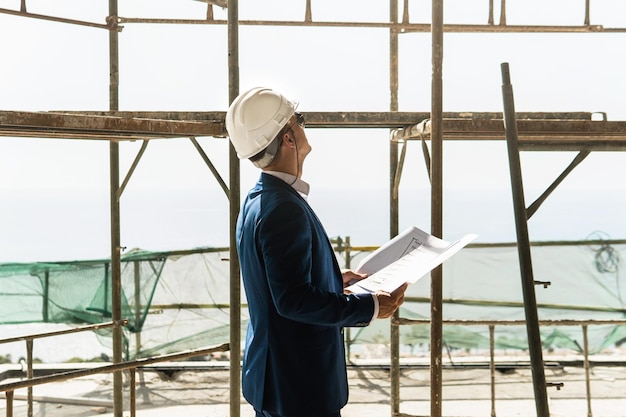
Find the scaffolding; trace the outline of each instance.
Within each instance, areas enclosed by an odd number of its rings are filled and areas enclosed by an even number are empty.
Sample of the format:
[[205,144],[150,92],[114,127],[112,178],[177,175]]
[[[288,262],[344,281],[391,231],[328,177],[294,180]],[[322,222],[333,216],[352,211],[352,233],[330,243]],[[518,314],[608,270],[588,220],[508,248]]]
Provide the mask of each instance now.
[[[113,294],[112,321],[121,321],[120,290],[120,198],[149,141],[154,139],[189,138],[229,198],[231,226],[236,219],[240,205],[239,162],[231,146],[229,153],[228,187],[195,139],[202,136],[225,137],[224,112],[119,112],[119,37],[124,24],[224,25],[228,31],[228,79],[229,103],[239,93],[239,26],[263,26],[381,28],[389,30],[390,103],[388,112],[306,112],[307,126],[323,128],[340,127],[387,128],[391,130],[389,179],[390,195],[390,238],[398,234],[398,189],[408,142],[412,140],[430,141],[431,150],[423,146],[431,184],[431,233],[441,238],[443,221],[442,186],[443,140],[501,140],[505,138],[504,120],[507,113],[443,113],[443,33],[625,33],[626,28],[608,28],[590,22],[591,0],[585,0],[582,25],[507,25],[506,0],[501,0],[499,21],[496,25],[494,1],[488,0],[487,24],[443,24],[443,0],[432,0],[431,23],[414,23],[409,16],[409,0],[404,0],[402,12],[398,0],[390,0],[388,22],[314,21],[311,0],[306,0],[304,18],[298,21],[239,20],[239,1],[206,0],[206,15],[198,19],[164,19],[119,17],[117,0],[108,0],[109,12],[104,24],[28,12],[27,0],[21,0],[20,10],[0,9],[1,14],[91,27],[109,31],[109,112],[26,112],[0,111],[0,136],[32,138],[67,138],[83,140],[103,140],[109,142],[110,180],[111,257]],[[626,123],[593,119],[591,113],[527,113],[514,115],[515,135],[520,150],[574,150],[580,152],[578,159],[544,195],[543,199],[574,166],[591,151],[620,151],[626,149]],[[402,33],[431,33],[432,89],[430,112],[398,112],[399,37]],[[239,270],[234,241],[234,227],[230,228],[230,283],[231,327],[230,350],[231,395],[230,410],[232,417],[240,414],[240,290]],[[441,303],[442,267],[431,273],[431,417],[441,417],[442,386]],[[395,316],[391,325],[392,348],[391,415],[399,415],[398,365],[399,361],[398,329],[400,317]],[[143,145],[125,178],[120,179],[119,142],[140,139]],[[122,381],[120,372],[114,372],[114,416],[122,416]],[[549,412],[542,396],[546,388],[540,378],[535,383],[538,417],[547,417]],[[114,363],[122,361],[120,328],[113,331]],[[228,19],[214,19],[214,6],[227,7]],[[541,359],[533,366],[542,367]],[[528,210],[532,214],[539,204]]]

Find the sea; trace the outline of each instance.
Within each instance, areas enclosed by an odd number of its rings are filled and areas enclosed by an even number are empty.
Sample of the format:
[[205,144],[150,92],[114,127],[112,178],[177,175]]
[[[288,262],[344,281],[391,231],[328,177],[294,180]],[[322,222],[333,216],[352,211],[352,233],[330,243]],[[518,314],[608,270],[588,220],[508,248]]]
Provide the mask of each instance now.
[[[107,193],[48,191],[20,191],[9,193],[0,191],[0,263],[85,260],[109,258],[110,254],[110,207]],[[128,193],[120,202],[121,242],[123,252],[137,248],[156,251],[228,246],[230,229],[228,199],[222,190],[152,190]],[[529,240],[535,241],[585,240],[597,235],[609,239],[626,239],[626,220],[623,213],[626,206],[626,193],[591,190],[566,190],[556,192],[545,201],[528,221]],[[370,246],[382,244],[390,238],[389,190],[351,189],[313,189],[308,200],[331,237],[349,238],[352,246]],[[443,239],[452,241],[470,233],[478,234],[477,243],[515,242],[516,238],[515,218],[510,190],[477,190],[446,191],[443,196]],[[430,232],[430,195],[428,190],[399,190],[399,230],[414,226]],[[539,194],[527,192],[526,205],[530,205]]]

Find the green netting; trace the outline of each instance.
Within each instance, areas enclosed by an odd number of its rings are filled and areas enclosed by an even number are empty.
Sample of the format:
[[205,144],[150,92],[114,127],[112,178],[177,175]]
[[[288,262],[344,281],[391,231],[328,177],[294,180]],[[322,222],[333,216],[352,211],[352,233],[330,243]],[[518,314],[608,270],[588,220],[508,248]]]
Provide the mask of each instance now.
[[[624,301],[626,288],[621,267],[626,251],[624,242],[605,242],[601,244],[581,242],[544,243],[531,246],[533,273],[536,281],[550,282],[545,289],[541,284],[535,287],[539,318],[546,321],[573,320],[624,320],[626,311]],[[443,265],[443,320],[525,320],[525,311],[516,245],[475,245],[464,249]],[[453,349],[489,349],[489,329],[487,324],[467,326],[444,325],[442,334],[443,344]],[[543,348],[547,350],[566,350],[582,353],[584,341],[582,325],[547,325],[540,328]],[[399,316],[411,319],[428,319],[430,315],[430,279],[426,277],[409,287]],[[589,350],[594,353],[620,346],[626,339],[626,325],[590,324],[588,328]],[[528,350],[527,333],[525,325],[513,326],[495,326],[494,347],[500,350]],[[430,329],[428,325],[420,324],[400,327],[401,344],[429,346],[430,341]],[[389,326],[383,323],[375,324],[352,334],[352,343],[379,343],[389,338]]]
[[[0,264],[0,303],[3,307],[0,311],[0,323],[5,324],[30,323],[36,322],[47,323],[82,323],[95,324],[111,320],[111,294],[112,290],[110,260],[101,261],[50,263]],[[152,302],[152,298],[167,257],[160,254],[149,254],[143,252],[130,254],[123,258],[121,265],[121,277],[122,285],[121,300],[122,316],[130,320],[127,329],[132,332],[140,331]]]
[[[130,323],[124,330],[124,350],[128,358],[168,353],[228,342],[230,321],[230,280],[227,248],[201,248],[182,252],[159,252],[133,251],[123,256],[121,266],[122,289],[121,296],[122,314]],[[62,323],[74,325],[106,322],[111,320],[111,273],[109,260],[19,264],[0,264],[0,326],[24,323]],[[625,297],[621,266],[626,244],[620,243],[593,246],[577,243],[532,246],[532,255],[535,280],[550,282],[549,288],[535,287],[540,320],[578,319],[583,320],[623,319],[626,309],[622,301]],[[523,320],[525,316],[516,245],[487,246],[468,247],[446,262],[443,269],[443,320]],[[490,338],[488,325],[456,325],[443,325],[443,344],[450,349],[489,350]],[[584,343],[581,326],[541,326],[542,341],[544,349],[563,349],[580,352]],[[428,276],[409,287],[400,317],[426,319],[430,317],[430,280]],[[592,353],[621,345],[626,337],[626,326],[610,325],[588,326],[589,349]],[[347,331],[349,345],[389,344],[389,321],[377,319],[371,326]],[[510,350],[528,350],[525,326],[499,326],[494,330],[495,349]],[[429,324],[400,326],[400,341],[403,346],[428,349],[430,334]],[[242,290],[241,320],[243,338],[248,315]],[[106,347],[111,345],[110,330],[100,330],[100,343]],[[351,251],[349,260],[354,266],[366,252]],[[345,264],[345,246],[337,255],[341,266]]]

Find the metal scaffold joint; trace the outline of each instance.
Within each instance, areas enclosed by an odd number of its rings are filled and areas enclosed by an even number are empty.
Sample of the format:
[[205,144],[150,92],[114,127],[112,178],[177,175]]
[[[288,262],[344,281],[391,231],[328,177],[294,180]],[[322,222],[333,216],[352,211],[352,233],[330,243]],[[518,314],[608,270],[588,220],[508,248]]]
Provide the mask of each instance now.
[[399,142],[404,141],[410,139],[421,139],[425,136],[430,136],[431,132],[431,119],[426,119],[419,123],[403,128],[396,129],[391,132],[391,142]]

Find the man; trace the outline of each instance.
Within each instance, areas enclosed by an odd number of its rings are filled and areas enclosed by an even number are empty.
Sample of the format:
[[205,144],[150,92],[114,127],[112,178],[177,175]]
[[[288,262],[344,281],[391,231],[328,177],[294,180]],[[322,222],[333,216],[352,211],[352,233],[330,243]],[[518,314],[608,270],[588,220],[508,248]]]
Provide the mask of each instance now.
[[344,289],[350,281],[365,278],[351,271],[341,272],[328,237],[322,225],[306,201],[309,185],[301,180],[304,160],[311,150],[305,133],[303,116],[295,112],[296,106],[280,94],[268,88],[254,88],[243,93],[233,101],[226,115],[226,125],[230,139],[240,158],[248,158],[263,171],[257,183],[247,195],[238,219],[236,235],[238,253],[250,317],[245,346],[242,381],[244,398],[254,407],[257,417],[337,417],[348,399],[348,391],[343,334],[345,326],[366,326],[376,317],[387,318],[402,304],[406,285],[391,294],[345,294]]

